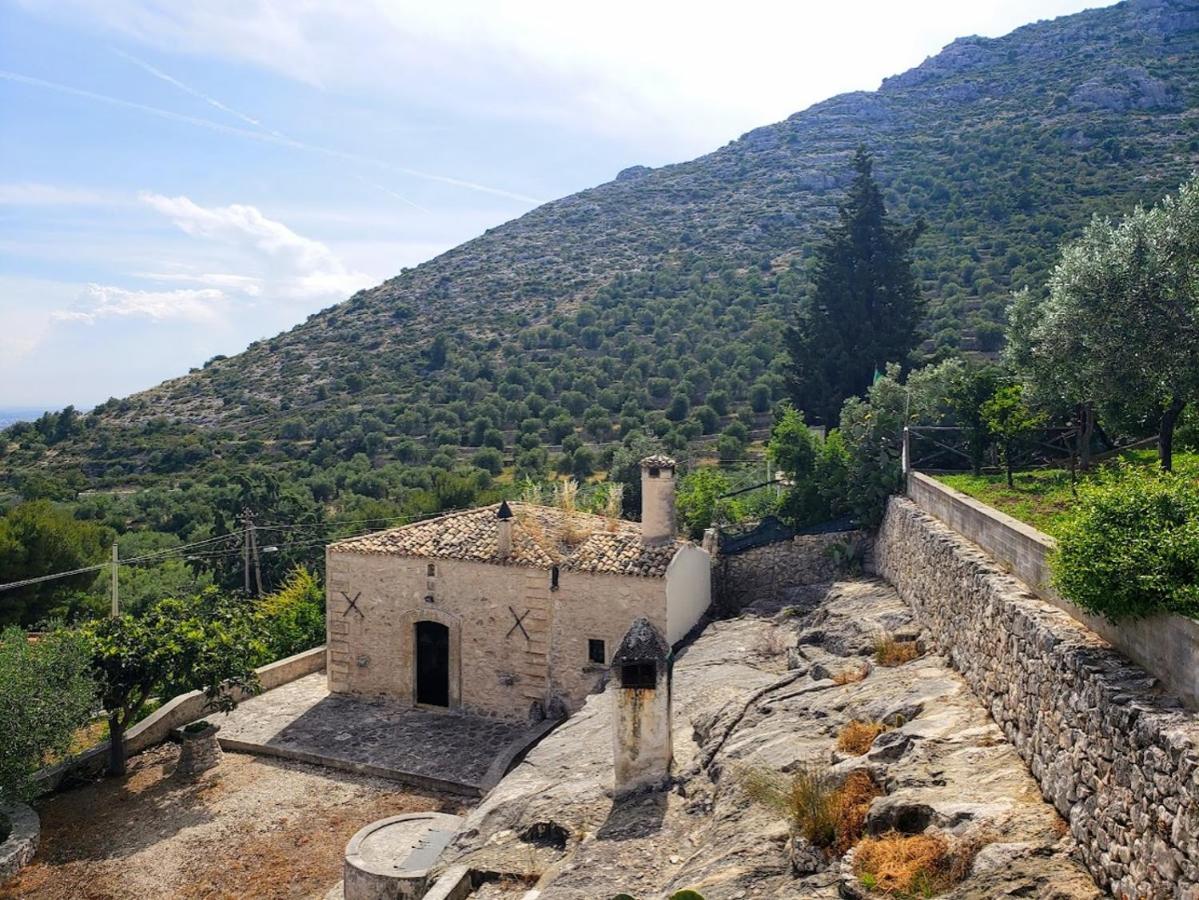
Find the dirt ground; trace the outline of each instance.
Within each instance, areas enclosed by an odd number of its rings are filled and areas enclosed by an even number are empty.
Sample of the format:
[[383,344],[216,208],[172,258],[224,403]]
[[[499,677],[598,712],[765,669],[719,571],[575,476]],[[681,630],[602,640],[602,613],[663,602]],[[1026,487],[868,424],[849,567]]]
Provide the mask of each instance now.
[[321,898],[340,879],[345,845],[357,829],[377,819],[406,812],[433,810],[462,813],[462,799],[403,790],[397,783],[297,763],[228,753],[219,767],[190,782],[172,777],[179,748],[167,743],[132,759],[127,777],[108,779],[50,797],[38,806],[42,821],[41,845],[34,861],[12,880],[0,886],[0,898],[33,898],[37,900],[152,900],[162,898]]

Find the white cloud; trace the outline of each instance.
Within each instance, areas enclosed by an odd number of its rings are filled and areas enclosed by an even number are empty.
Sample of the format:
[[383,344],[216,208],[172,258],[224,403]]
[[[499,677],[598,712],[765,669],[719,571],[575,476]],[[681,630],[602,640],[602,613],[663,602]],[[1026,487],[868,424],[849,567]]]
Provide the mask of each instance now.
[[147,192],[139,195],[143,203],[170,219],[184,233],[229,249],[251,268],[251,272],[205,276],[186,273],[169,277],[237,290],[251,296],[297,301],[340,300],[379,279],[349,268],[325,244],[298,234],[281,222],[270,219],[254,206],[238,204],[221,207],[203,207],[185,196],[169,197]]
[[109,285],[90,284],[85,287],[73,308],[52,311],[51,317],[54,321],[93,324],[99,319],[112,318],[142,318],[156,321],[179,320],[200,324],[211,324],[221,317],[228,299],[222,291],[212,288],[159,291],[131,290]]

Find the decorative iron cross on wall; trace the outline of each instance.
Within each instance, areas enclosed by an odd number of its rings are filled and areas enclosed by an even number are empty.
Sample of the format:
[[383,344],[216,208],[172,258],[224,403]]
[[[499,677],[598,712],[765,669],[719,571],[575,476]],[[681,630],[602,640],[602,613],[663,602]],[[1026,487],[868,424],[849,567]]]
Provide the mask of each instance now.
[[513,626],[511,626],[506,634],[506,637],[511,636],[518,628],[524,635],[527,641],[531,639],[523,624],[523,620],[527,617],[530,611],[526,609],[523,613],[518,615],[516,611],[509,605],[508,608],[515,621]]
[[353,598],[349,597],[348,593],[341,591],[340,593],[347,602],[347,606],[341,615],[344,617],[352,610],[358,614],[361,618],[365,618],[364,614],[357,605],[362,592],[358,592]]

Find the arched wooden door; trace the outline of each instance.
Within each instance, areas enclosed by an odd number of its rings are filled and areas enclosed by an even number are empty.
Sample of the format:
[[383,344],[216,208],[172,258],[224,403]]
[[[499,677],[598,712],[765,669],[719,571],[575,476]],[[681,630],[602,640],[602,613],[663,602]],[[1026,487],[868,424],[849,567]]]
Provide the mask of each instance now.
[[416,700],[418,704],[449,707],[449,627],[438,622],[424,620],[415,623],[415,666]]

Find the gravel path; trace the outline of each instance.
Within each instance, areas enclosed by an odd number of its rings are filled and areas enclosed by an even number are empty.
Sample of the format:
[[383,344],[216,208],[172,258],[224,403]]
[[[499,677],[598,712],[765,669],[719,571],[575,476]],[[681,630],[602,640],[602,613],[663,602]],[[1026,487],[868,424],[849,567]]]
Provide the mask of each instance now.
[[227,753],[221,765],[192,783],[173,778],[178,747],[167,744],[133,758],[126,778],[105,780],[54,796],[41,803],[42,841],[37,858],[15,879],[0,886],[0,898],[30,898],[34,900],[151,900],[161,898],[320,898],[340,879],[345,844],[360,827],[381,817],[417,811],[463,812],[462,799],[402,790],[395,783],[291,762]]

